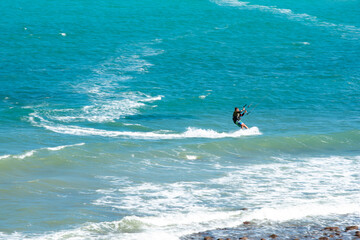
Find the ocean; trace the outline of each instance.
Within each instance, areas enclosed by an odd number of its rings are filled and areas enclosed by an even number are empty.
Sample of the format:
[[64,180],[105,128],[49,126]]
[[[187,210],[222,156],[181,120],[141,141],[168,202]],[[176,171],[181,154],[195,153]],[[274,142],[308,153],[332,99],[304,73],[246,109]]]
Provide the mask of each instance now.
[[[137,1],[111,0],[98,1],[84,0],[61,0],[45,1],[1,0],[0,5],[0,82],[0,239],[158,239],[162,240],[182,239],[190,234],[213,229],[238,227],[246,220],[262,226],[257,233],[291,225],[300,229],[312,224],[360,224],[360,0],[278,1],[255,0],[245,1],[229,0],[149,0]],[[249,113],[241,119],[250,129],[241,129],[231,121],[235,106],[242,108],[246,103]]]

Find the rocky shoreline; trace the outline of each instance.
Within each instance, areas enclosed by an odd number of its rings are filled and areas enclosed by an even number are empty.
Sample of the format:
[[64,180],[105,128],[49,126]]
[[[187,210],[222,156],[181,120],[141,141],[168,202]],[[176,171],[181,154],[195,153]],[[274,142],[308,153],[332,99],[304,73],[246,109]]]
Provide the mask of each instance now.
[[[274,240],[281,240],[285,239],[294,240],[312,239],[325,240],[353,240],[360,239],[360,233],[359,226],[355,225],[347,226],[329,226],[323,227],[316,225],[306,225],[302,226],[300,225],[294,226],[294,224],[273,227],[265,229],[263,225],[256,224],[251,222],[244,222],[238,228],[227,228],[210,230],[203,232],[196,233],[185,236],[180,240]],[[265,233],[270,229],[274,231]]]

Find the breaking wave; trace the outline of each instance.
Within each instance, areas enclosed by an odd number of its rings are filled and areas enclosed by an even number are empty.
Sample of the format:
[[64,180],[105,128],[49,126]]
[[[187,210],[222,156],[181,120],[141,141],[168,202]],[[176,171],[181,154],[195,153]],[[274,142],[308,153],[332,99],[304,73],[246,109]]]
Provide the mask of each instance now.
[[24,159],[32,156],[39,151],[43,150],[54,151],[58,151],[67,148],[71,147],[82,146],[86,144],[84,143],[80,143],[76,144],[68,145],[64,145],[53,147],[49,147],[41,148],[36,150],[32,150],[26,151],[25,152],[21,154],[17,154],[13,155],[9,154],[0,156],[0,160],[3,159],[11,158],[20,159]]

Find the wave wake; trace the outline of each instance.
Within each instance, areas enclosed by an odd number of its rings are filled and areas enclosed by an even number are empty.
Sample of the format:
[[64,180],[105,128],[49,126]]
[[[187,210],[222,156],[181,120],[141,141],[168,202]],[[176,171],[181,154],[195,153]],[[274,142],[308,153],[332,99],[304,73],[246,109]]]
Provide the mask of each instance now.
[[[84,136],[92,136],[115,137],[125,137],[141,139],[172,139],[195,138],[235,138],[245,136],[257,135],[261,135],[261,133],[257,127],[253,127],[245,130],[240,129],[240,130],[233,132],[218,132],[214,130],[210,129],[200,129],[196,128],[188,127],[186,131],[182,133],[159,133],[162,131],[152,132],[142,132],[120,131],[112,131],[100,129],[81,127],[73,125],[68,125],[56,124],[46,120],[37,115],[33,113],[29,119],[32,124],[36,126],[45,128],[46,129],[57,133],[73,135]],[[41,121],[39,122],[35,121],[35,117]]]

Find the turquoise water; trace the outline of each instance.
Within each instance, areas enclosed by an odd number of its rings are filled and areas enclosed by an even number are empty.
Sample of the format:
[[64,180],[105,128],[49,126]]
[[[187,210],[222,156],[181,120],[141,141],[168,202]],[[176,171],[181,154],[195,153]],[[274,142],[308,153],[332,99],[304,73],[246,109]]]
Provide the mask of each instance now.
[[[158,239],[177,239],[186,234],[221,227],[234,227],[247,220],[269,224],[289,221],[295,223],[311,218],[314,223],[321,224],[324,219],[345,219],[359,225],[360,193],[358,189],[360,174],[360,13],[358,0],[288,1],[257,1],[243,2],[234,0],[186,1],[48,1],[38,0],[30,2],[15,0],[1,2],[0,41],[1,63],[0,121],[0,239],[139,239],[150,237]],[[232,123],[232,109],[251,103],[248,114],[242,119],[251,129],[242,130]],[[241,208],[249,208],[245,214]]]

